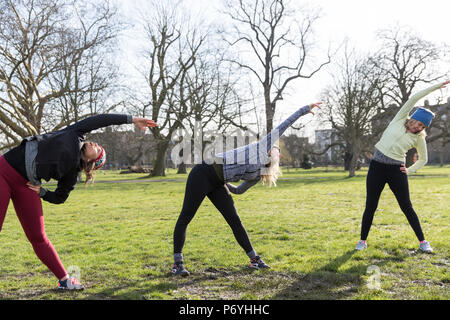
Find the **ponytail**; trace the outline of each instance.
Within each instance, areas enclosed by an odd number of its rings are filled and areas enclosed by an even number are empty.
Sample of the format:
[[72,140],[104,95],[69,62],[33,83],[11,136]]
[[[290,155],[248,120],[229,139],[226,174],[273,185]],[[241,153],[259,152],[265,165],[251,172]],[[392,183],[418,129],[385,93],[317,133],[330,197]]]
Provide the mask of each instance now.
[[274,147],[278,149],[278,152],[274,153],[269,156],[271,162],[267,164],[266,167],[261,168],[261,181],[262,185],[268,184],[270,186],[268,187],[276,186],[276,183],[278,179],[282,174],[281,170],[279,166],[280,162],[280,156],[279,147]]
[[[79,171],[83,171],[84,172],[86,177],[85,182],[85,189],[87,186],[87,184],[90,180],[93,184],[94,178],[94,174],[95,162],[93,161],[84,161],[82,158],[80,161],[80,167]],[[84,153],[86,144],[84,144],[80,150],[82,154]]]
[[92,184],[94,181],[94,167],[95,163],[92,161],[87,162],[83,160],[81,160],[81,166],[80,171],[83,171],[84,172],[86,177],[85,182],[85,187],[87,187],[87,184],[91,181]]

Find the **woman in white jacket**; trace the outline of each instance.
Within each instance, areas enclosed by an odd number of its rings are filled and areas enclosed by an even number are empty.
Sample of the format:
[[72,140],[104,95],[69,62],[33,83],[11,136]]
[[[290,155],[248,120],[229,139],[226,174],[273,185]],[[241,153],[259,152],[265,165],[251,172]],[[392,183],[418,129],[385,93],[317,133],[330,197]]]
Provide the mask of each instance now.
[[[426,134],[425,129],[430,125],[434,115],[431,111],[419,107],[410,118],[410,112],[418,101],[437,89],[444,88],[450,81],[446,81],[435,85],[415,94],[405,103],[385,130],[379,142],[375,145],[376,149],[373,159],[370,163],[366,184],[367,188],[366,207],[363,215],[361,229],[361,237],[356,246],[355,250],[363,250],[367,248],[366,240],[369,232],[382,190],[387,182],[394,194],[402,210],[420,242],[419,250],[430,254],[433,250],[429,243],[425,240],[418,217],[411,204],[407,175],[412,174],[426,164],[427,160]],[[405,167],[406,152],[413,147],[417,149],[419,159],[409,168]]]

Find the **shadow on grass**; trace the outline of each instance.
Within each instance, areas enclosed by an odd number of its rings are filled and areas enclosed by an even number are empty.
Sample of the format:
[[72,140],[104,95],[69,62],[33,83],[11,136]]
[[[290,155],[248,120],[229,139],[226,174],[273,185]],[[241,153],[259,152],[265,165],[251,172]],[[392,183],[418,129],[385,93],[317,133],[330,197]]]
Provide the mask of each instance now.
[[192,270],[189,277],[177,277],[168,272],[157,275],[148,275],[145,280],[137,281],[125,281],[118,285],[112,286],[91,294],[78,296],[76,298],[97,300],[108,299],[126,300],[159,299],[224,299],[229,300],[245,298],[295,300],[325,300],[348,299],[355,295],[364,284],[363,276],[367,274],[368,267],[373,264],[380,267],[386,264],[403,261],[409,254],[391,252],[389,257],[382,258],[373,263],[360,257],[361,263],[345,270],[338,270],[358,252],[354,250],[349,250],[318,269],[306,274],[301,274],[293,272],[266,270],[255,271],[246,266],[231,270],[219,269],[210,267],[198,270]]
[[174,276],[169,272],[161,271],[155,275],[150,273],[140,280],[119,280],[100,289],[96,289],[97,283],[85,283],[86,289],[80,292],[62,292],[54,288],[42,289],[35,287],[22,290],[11,295],[0,295],[4,299],[54,299],[56,294],[61,299],[115,300],[172,299],[224,299],[229,300],[247,298],[254,299],[313,300],[331,300],[352,298],[365,284],[363,278],[367,273],[368,267],[373,264],[379,267],[391,263],[397,263],[412,255],[411,252],[389,252],[389,256],[374,260],[371,256],[359,256],[354,259],[361,262],[349,268],[341,268],[356,254],[361,254],[354,250],[349,250],[326,264],[306,274],[286,271],[260,270],[255,271],[246,266],[230,269],[208,267],[204,269],[191,270],[191,276],[183,278]]
[[[192,272],[189,277],[185,277],[175,276],[169,272],[158,275],[148,275],[146,280],[140,281],[132,281],[124,283],[118,286],[110,287],[100,291],[83,297],[83,299],[93,300],[112,299],[122,300],[127,299],[135,300],[150,299],[188,299],[192,298],[219,299],[228,299],[211,289],[211,285],[218,282],[222,283],[222,287],[226,287],[228,282],[238,279],[251,277],[254,271],[248,267],[243,267],[230,271],[210,267],[208,268]],[[230,299],[239,298],[239,296],[229,297]]]
[[[306,274],[298,276],[296,280],[288,287],[275,294],[271,299],[320,300],[327,300],[344,299],[349,298],[357,293],[359,289],[366,284],[361,277],[366,275],[369,267],[374,264],[366,261],[358,265],[340,272],[339,268],[352,258],[357,252],[356,250],[350,250],[318,269]],[[376,262],[375,266],[380,267],[389,263],[403,261],[409,254],[405,254],[393,253],[392,255]]]
[[[338,269],[350,259],[356,252],[355,250],[350,250],[336,258],[321,268],[307,274],[301,275],[288,287],[279,292],[272,297],[274,299],[294,299],[298,300],[309,299],[337,299],[344,298],[354,293],[361,284],[361,275],[366,272],[361,268],[353,268],[344,272],[339,272]],[[339,288],[345,288],[342,290],[335,290]]]
[[[271,270],[261,270],[255,271],[246,266],[231,270],[219,269],[210,267],[198,270],[191,270],[191,276],[183,278],[174,276],[169,272],[156,275],[148,275],[146,280],[126,282],[83,297],[83,299],[177,299],[221,299],[232,300],[244,297],[268,299],[299,300],[331,300],[352,298],[365,283],[362,278],[367,272],[367,268],[373,264],[364,259],[360,264],[342,271],[338,270],[358,252],[354,250],[349,250],[318,269],[306,274],[302,274],[291,272],[278,272]],[[378,260],[375,264],[379,267],[389,263],[402,261],[409,254],[392,253],[389,257]]]

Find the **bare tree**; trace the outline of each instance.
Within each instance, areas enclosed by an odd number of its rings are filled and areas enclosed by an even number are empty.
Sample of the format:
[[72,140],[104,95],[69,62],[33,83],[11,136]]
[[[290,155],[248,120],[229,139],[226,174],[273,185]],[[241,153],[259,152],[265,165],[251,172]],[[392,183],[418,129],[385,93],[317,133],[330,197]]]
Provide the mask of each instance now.
[[79,59],[69,60],[71,56],[65,56],[64,63],[67,67],[54,74],[52,78],[52,87],[56,88],[61,87],[65,83],[70,83],[69,88],[65,94],[54,101],[52,108],[53,114],[57,111],[56,115],[62,120],[58,126],[66,125],[73,121],[78,121],[84,117],[94,114],[110,112],[123,102],[123,98],[116,93],[121,92],[121,88],[118,84],[118,68],[113,61],[117,41],[116,36],[122,27],[121,23],[116,20],[116,9],[112,8],[107,0],[98,4],[78,0],[74,15],[79,22],[78,37],[69,35],[73,40],[67,43],[68,47],[66,51],[74,50],[77,40],[80,47],[82,42],[95,41],[96,45],[88,47]]
[[323,100],[325,105],[324,112],[320,113],[335,131],[341,142],[333,144],[335,145],[339,144],[345,150],[344,161],[347,165],[349,172],[349,177],[353,177],[361,155],[368,150],[372,150],[374,143],[374,139],[378,134],[377,128],[373,126],[373,119],[380,107],[383,96],[379,90],[382,82],[377,71],[364,59],[355,58],[353,54],[346,53],[343,62],[339,64],[339,69],[334,77],[334,84],[326,89],[323,93]]
[[[87,2],[63,0],[1,0],[0,7],[0,133],[8,138],[9,143],[0,148],[6,149],[19,143],[23,137],[48,131],[52,131],[90,114],[88,110],[82,110],[78,105],[79,111],[78,115],[70,109],[62,114],[58,104],[64,96],[70,93],[92,90],[92,87],[74,87],[74,78],[83,74],[76,71],[76,66],[87,63],[95,50],[103,46],[115,36],[115,29],[111,27],[112,19],[115,13],[105,1],[101,6],[89,5],[96,12],[95,17],[85,14],[76,14]],[[95,90],[102,90],[101,85]]]
[[[210,50],[206,54],[198,55],[196,61],[193,71],[188,78],[187,85],[188,98],[186,102],[188,107],[189,115],[186,119],[184,126],[192,132],[196,132],[195,137],[201,136],[202,145],[196,147],[202,154],[207,144],[212,142],[205,132],[209,129],[214,131],[214,135],[227,133],[234,129],[249,130],[243,119],[254,109],[249,109],[247,103],[243,102],[238,91],[236,81],[233,75],[233,71],[223,65],[220,52],[214,52]],[[181,165],[178,172],[182,172],[186,169]]]
[[[238,46],[242,59],[228,59],[242,68],[250,72],[262,86],[264,98],[267,132],[273,129],[273,119],[276,109],[276,105],[292,81],[301,78],[310,78],[330,62],[330,54],[326,61],[312,68],[308,65],[312,62],[312,42],[310,41],[313,25],[318,18],[317,14],[309,14],[300,22],[294,22],[293,18],[299,12],[289,12],[285,0],[225,0],[228,15],[234,22],[232,34],[224,33],[226,41],[232,46]],[[250,52],[250,56],[244,57],[244,53]]]
[[392,99],[396,104],[400,106],[407,102],[409,98],[418,85],[433,83],[444,77],[445,73],[439,73],[433,68],[433,64],[439,61],[441,57],[441,49],[433,43],[420,38],[410,28],[398,26],[392,29],[378,31],[378,36],[381,40],[380,49],[374,56],[372,61],[385,75],[389,82],[385,92],[386,96]]
[[152,176],[165,176],[166,160],[166,155],[174,132],[181,127],[188,114],[186,86],[188,79],[188,74],[195,64],[196,56],[205,40],[205,35],[200,35],[189,26],[189,22],[181,17],[178,11],[177,5],[169,5],[162,3],[152,3],[152,11],[153,15],[145,18],[146,22],[144,26],[148,43],[150,48],[146,54],[148,65],[143,72],[146,77],[146,81],[149,91],[149,97],[141,100],[136,106],[142,116],[149,116],[158,123],[158,127],[150,128],[156,142],[157,154],[152,172]]

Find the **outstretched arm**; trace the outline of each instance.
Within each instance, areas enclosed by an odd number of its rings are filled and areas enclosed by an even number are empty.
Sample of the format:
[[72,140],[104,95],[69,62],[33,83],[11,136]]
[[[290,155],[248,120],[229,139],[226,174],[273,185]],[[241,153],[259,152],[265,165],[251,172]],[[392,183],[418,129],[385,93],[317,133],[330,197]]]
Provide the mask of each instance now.
[[101,115],[92,116],[68,126],[65,130],[71,129],[77,131],[79,135],[83,135],[89,132],[94,130],[112,125],[130,124],[133,123],[138,127],[143,130],[147,127],[153,127],[158,125],[152,120],[143,118],[139,118],[124,114],[99,114]]
[[392,121],[392,122],[396,122],[400,120],[403,121],[406,119],[410,112],[418,101],[437,89],[443,88],[447,87],[445,86],[450,83],[450,81],[445,81],[447,82],[440,83],[432,86],[417,93],[410,97],[410,98],[402,107],[396,115]]
[[310,113],[314,115],[313,108],[321,108],[322,101],[321,102],[313,103],[300,108],[293,114],[284,121],[267,135],[261,139],[258,143],[258,149],[266,152],[260,152],[261,163],[265,163],[267,159],[261,159],[268,156],[267,154],[273,146],[286,130],[297,120],[302,116],[306,115],[306,114]]
[[257,155],[257,162],[264,164],[268,162],[268,153],[273,146],[279,139],[284,132],[299,118],[304,115],[310,113],[314,114],[313,109],[316,108],[320,108],[321,102],[317,102],[300,108],[293,114],[260,140],[251,144],[234,149],[217,155],[218,157],[223,159],[226,163],[235,163],[241,161],[237,158],[238,154],[244,155],[248,152],[252,156]]
[[157,125],[157,123],[153,120],[148,119],[144,118],[134,117],[133,116],[132,121],[135,125],[135,126],[144,131],[148,128],[156,127]]

